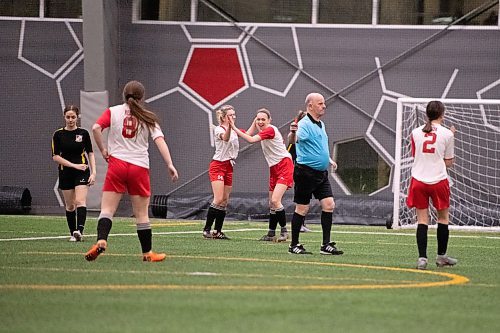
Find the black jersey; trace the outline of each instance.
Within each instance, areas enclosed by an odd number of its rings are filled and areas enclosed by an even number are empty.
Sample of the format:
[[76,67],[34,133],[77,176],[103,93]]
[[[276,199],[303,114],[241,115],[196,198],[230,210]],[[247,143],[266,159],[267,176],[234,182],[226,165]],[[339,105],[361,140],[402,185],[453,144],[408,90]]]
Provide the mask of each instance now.
[[[90,136],[87,130],[78,127],[75,130],[69,131],[63,128],[56,130],[53,135],[52,142],[52,156],[58,155],[74,164],[89,164],[85,153],[89,153],[93,152]],[[62,170],[64,166],[59,165],[60,170]]]

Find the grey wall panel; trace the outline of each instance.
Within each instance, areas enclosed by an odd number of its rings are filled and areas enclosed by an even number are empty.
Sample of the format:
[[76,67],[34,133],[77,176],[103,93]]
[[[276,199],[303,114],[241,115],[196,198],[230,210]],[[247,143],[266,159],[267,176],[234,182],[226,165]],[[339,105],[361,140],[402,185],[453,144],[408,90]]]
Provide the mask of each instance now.
[[[169,193],[182,185],[176,196],[211,192],[206,170],[214,151],[210,137],[210,126],[216,124],[213,105],[206,104],[179,84],[191,48],[202,45],[218,47],[229,46],[236,47],[243,57],[243,72],[249,85],[226,102],[237,107],[237,126],[247,129],[259,107],[267,107],[272,113],[274,125],[281,127],[285,137],[288,127],[287,122],[302,108],[307,92],[318,91],[328,97],[377,68],[376,59],[383,64],[433,34],[437,30],[315,27],[296,26],[298,49],[293,43],[292,28],[287,26],[258,27],[255,34],[278,52],[299,65],[298,51],[305,71],[320,82],[316,82],[303,74],[293,77],[294,70],[256,42],[242,37],[239,30],[226,26],[195,26],[133,24],[129,4],[119,8],[117,40],[110,41],[117,47],[114,56],[118,69],[116,91],[109,91],[111,103],[120,103],[122,86],[129,80],[136,79],[145,83],[150,108],[160,115],[163,129],[181,178],[177,184],[170,183],[164,164],[152,142],[150,151],[153,194]],[[415,97],[439,97],[447,90],[447,96],[455,98],[477,98],[476,93],[500,78],[500,34],[498,30],[454,30],[382,71],[382,75],[376,72],[343,93],[344,101],[338,98],[330,100],[324,120],[332,143],[370,135],[370,143],[390,155],[394,155],[395,98],[400,95]],[[21,25],[21,21],[0,21],[0,85],[0,134],[2,155],[10,158],[0,160],[0,184],[28,186],[33,196],[33,205],[57,206],[58,202],[52,190],[57,178],[56,167],[50,156],[50,141],[53,131],[64,124],[61,114],[61,94],[64,102],[80,103],[79,94],[83,87],[83,62],[76,58],[54,78],[17,58]],[[26,22],[25,31],[29,48],[25,52],[42,68],[53,73],[78,51],[65,22]],[[249,147],[241,140],[242,151],[235,167],[234,192],[267,194],[268,171],[259,144]],[[500,98],[500,89],[498,85],[483,93],[483,98]],[[73,22],[69,24],[81,42],[82,24]],[[367,131],[374,116],[390,128],[376,124],[371,131]],[[387,197],[392,194],[388,188],[376,197]],[[333,181],[334,193],[341,193],[341,187]],[[256,84],[250,82],[250,70]]]

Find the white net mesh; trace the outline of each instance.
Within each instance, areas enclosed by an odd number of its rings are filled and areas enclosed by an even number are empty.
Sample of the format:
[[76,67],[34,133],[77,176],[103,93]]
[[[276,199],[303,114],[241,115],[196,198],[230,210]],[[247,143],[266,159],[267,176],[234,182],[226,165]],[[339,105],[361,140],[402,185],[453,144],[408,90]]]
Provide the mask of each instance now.
[[[442,100],[446,107],[444,126],[454,125],[457,129],[455,136],[455,162],[452,168],[448,169],[451,187],[450,224],[461,226],[494,227],[500,226],[500,101],[483,101],[460,103],[455,100]],[[427,102],[402,102],[401,159],[400,166],[399,193],[395,192],[395,206],[399,206],[398,223],[402,226],[416,223],[415,210],[406,207],[406,199],[411,176],[411,168],[413,161],[411,154],[410,134],[413,129],[425,123],[426,119],[425,109]],[[436,223],[436,212],[431,208],[432,222]],[[394,188],[398,188],[397,183]]]

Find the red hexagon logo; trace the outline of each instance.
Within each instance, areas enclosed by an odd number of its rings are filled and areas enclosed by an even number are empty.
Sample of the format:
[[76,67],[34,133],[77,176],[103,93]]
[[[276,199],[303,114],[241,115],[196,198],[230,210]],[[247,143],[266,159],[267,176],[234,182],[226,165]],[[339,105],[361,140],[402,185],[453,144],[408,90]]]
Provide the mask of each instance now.
[[216,106],[229,99],[244,89],[248,86],[241,59],[238,47],[193,46],[190,51],[180,82],[186,88],[212,106]]

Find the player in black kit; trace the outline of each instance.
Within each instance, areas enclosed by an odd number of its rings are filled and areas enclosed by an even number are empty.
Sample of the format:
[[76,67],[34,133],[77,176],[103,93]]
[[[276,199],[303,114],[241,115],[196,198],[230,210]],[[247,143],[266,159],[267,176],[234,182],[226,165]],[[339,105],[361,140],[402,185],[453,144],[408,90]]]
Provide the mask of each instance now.
[[88,191],[88,186],[93,185],[95,181],[96,171],[95,160],[90,136],[87,130],[77,126],[77,122],[79,117],[80,112],[78,107],[73,105],[68,105],[64,110],[64,117],[66,126],[55,131],[52,140],[52,158],[58,164],[59,176],[59,188],[63,194],[66,211],[66,217],[71,237],[69,241],[81,241],[83,238],[83,233],[87,214],[86,203],[86,199]]

